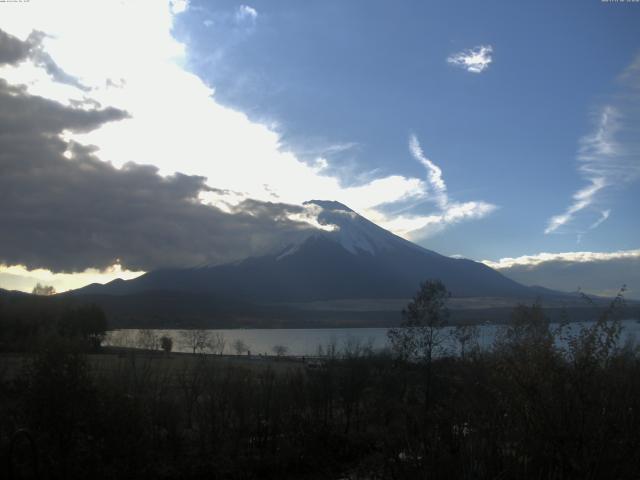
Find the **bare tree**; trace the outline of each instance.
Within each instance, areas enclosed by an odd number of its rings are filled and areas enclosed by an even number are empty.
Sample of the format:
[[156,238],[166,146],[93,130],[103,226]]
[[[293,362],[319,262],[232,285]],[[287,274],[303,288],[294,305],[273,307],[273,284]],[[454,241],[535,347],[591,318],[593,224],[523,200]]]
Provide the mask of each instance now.
[[276,345],[272,347],[273,354],[274,353],[277,357],[281,357],[287,354],[289,348],[283,345]]
[[140,348],[147,350],[156,350],[159,345],[159,340],[157,335],[155,331],[150,329],[143,329],[138,331],[136,338],[136,345]]
[[478,340],[480,331],[478,327],[474,325],[466,325],[457,325],[450,333],[453,338],[460,346],[460,356],[464,359],[466,354],[469,349],[474,350],[478,349]]
[[324,347],[322,344],[318,344],[316,356],[320,357],[324,357],[328,359],[335,360],[338,356],[338,343],[336,337],[332,336]]
[[437,280],[423,282],[412,300],[402,312],[403,320],[401,327],[390,329],[388,333],[388,337],[395,352],[405,359],[417,358],[427,363],[431,363],[434,354],[439,353],[443,346],[444,340],[443,330],[447,323],[449,313],[446,307],[446,302],[450,295],[443,283]]
[[214,354],[219,355],[223,355],[226,345],[226,340],[224,336],[221,332],[216,332],[210,335],[209,345],[208,346],[210,351]]
[[239,339],[236,339],[233,343],[233,349],[235,350],[236,354],[236,355],[240,355],[244,353],[244,352],[248,350],[248,347],[243,340]]
[[357,358],[370,355],[373,353],[373,346],[374,342],[373,338],[370,338],[363,340],[355,336],[350,335],[345,339],[342,351],[342,356],[348,359],[353,358]]
[[189,330],[185,330],[180,333],[181,340],[183,345],[191,350],[193,354],[202,353],[210,347],[210,341],[211,339],[209,331],[202,329],[191,329]]
[[446,302],[450,295],[443,283],[438,280],[431,280],[421,283],[420,288],[406,308],[402,311],[403,321],[400,328],[389,329],[388,337],[394,351],[404,360],[418,360],[423,364],[424,399],[425,411],[429,409],[431,404],[432,364],[434,355],[443,352],[444,336],[443,330],[446,325],[449,313],[446,307]]

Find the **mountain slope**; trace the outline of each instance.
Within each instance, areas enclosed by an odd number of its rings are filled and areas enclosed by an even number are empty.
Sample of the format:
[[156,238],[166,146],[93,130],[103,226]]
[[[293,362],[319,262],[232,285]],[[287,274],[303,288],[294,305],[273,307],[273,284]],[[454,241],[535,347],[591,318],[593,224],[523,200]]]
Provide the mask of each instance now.
[[534,297],[534,292],[484,265],[470,260],[446,257],[411,243],[379,227],[340,203],[316,200],[307,202],[319,210],[318,222],[327,229],[319,231],[278,251],[230,264],[197,268],[159,270],[128,281],[118,280],[105,285],[93,285],[80,289],[75,293],[121,295],[152,291],[177,291],[197,293],[209,293],[225,298],[259,303],[292,302],[353,298],[408,298],[416,291],[420,282],[426,279],[441,279],[455,297]]

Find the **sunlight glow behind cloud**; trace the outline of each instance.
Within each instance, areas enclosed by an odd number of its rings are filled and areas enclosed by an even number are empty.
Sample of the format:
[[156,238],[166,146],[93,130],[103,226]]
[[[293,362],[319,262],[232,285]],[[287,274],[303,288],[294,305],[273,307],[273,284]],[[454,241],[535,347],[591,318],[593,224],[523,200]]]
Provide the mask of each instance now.
[[[126,111],[130,118],[107,124],[89,133],[66,133],[64,141],[96,145],[98,158],[120,168],[128,162],[156,165],[164,176],[176,173],[205,176],[216,191],[204,193],[202,200],[228,211],[247,199],[299,204],[310,198],[330,199],[344,203],[383,227],[405,236],[432,234],[453,223],[483,217],[496,208],[484,202],[450,202],[440,168],[425,157],[416,138],[411,139],[412,154],[428,169],[427,181],[402,175],[390,175],[359,183],[345,184],[338,178],[327,173],[326,160],[320,155],[315,163],[305,163],[283,147],[279,133],[271,126],[251,121],[244,113],[223,106],[215,100],[215,89],[185,69],[185,46],[171,35],[174,17],[190,8],[187,0],[110,2],[79,0],[60,0],[55,2],[33,2],[4,6],[0,28],[24,40],[35,30],[42,32],[40,57],[17,65],[0,67],[0,76],[12,84],[25,84],[28,92],[69,105],[113,107]],[[376,206],[407,200],[435,202],[439,210],[434,213],[409,216],[386,216]],[[491,47],[482,47],[479,57],[468,60],[470,71],[490,62]],[[41,60],[44,55],[74,81],[61,82]],[[254,21],[259,13],[252,7],[242,4],[236,11],[236,18]],[[21,267],[12,274],[35,275]],[[314,224],[310,216],[300,213],[298,218]],[[61,9],[74,15],[60,15]],[[47,274],[38,271],[42,281]]]
[[22,265],[16,265],[12,266],[0,265],[0,282],[5,289],[31,292],[32,288],[38,283],[45,285],[53,286],[58,293],[77,288],[93,283],[105,283],[120,278],[125,280],[129,280],[137,277],[145,273],[124,270],[118,263],[104,270],[90,269],[81,272],[69,273],[54,273],[45,269],[29,269]]

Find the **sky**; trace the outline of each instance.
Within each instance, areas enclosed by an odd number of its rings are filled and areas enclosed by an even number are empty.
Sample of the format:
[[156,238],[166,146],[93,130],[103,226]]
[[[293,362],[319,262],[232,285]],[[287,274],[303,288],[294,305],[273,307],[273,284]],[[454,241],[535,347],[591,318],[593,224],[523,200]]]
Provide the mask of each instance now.
[[126,1],[32,0],[26,3],[0,3],[0,269],[0,287],[30,291],[38,280],[62,290],[119,277],[130,278],[160,267],[214,264],[258,254],[320,226],[313,206],[302,204],[309,199],[339,200],[381,226],[434,251],[482,261],[525,283],[608,294],[627,282],[630,296],[640,297],[640,119],[640,3],[592,0],[523,2],[323,1]]

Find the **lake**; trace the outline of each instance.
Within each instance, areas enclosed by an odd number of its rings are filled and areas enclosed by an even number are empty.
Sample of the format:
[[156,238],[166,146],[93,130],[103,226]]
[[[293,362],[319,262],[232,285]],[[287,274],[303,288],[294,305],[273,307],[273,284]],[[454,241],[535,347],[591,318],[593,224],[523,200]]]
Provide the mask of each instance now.
[[[251,355],[273,355],[273,347],[280,345],[286,347],[288,355],[301,356],[314,356],[333,348],[338,352],[351,348],[370,346],[375,350],[381,350],[388,346],[387,328],[329,328],[325,329],[217,329],[205,330],[212,336],[218,334],[225,340],[224,354],[234,354],[233,342],[242,341]],[[183,330],[171,329],[144,330],[134,329],[123,329],[110,331],[103,345],[126,347],[139,347],[146,337],[147,343],[151,337],[157,339],[165,335],[173,339],[173,351],[182,352],[191,352],[190,348],[184,341]],[[640,338],[640,322],[633,320],[623,320],[620,344]],[[480,325],[478,340],[481,348],[488,348],[493,344],[500,325]],[[450,335],[451,328],[444,328],[443,333],[443,345],[447,352],[454,353],[460,348]],[[569,327],[573,333],[592,322],[571,323]]]

